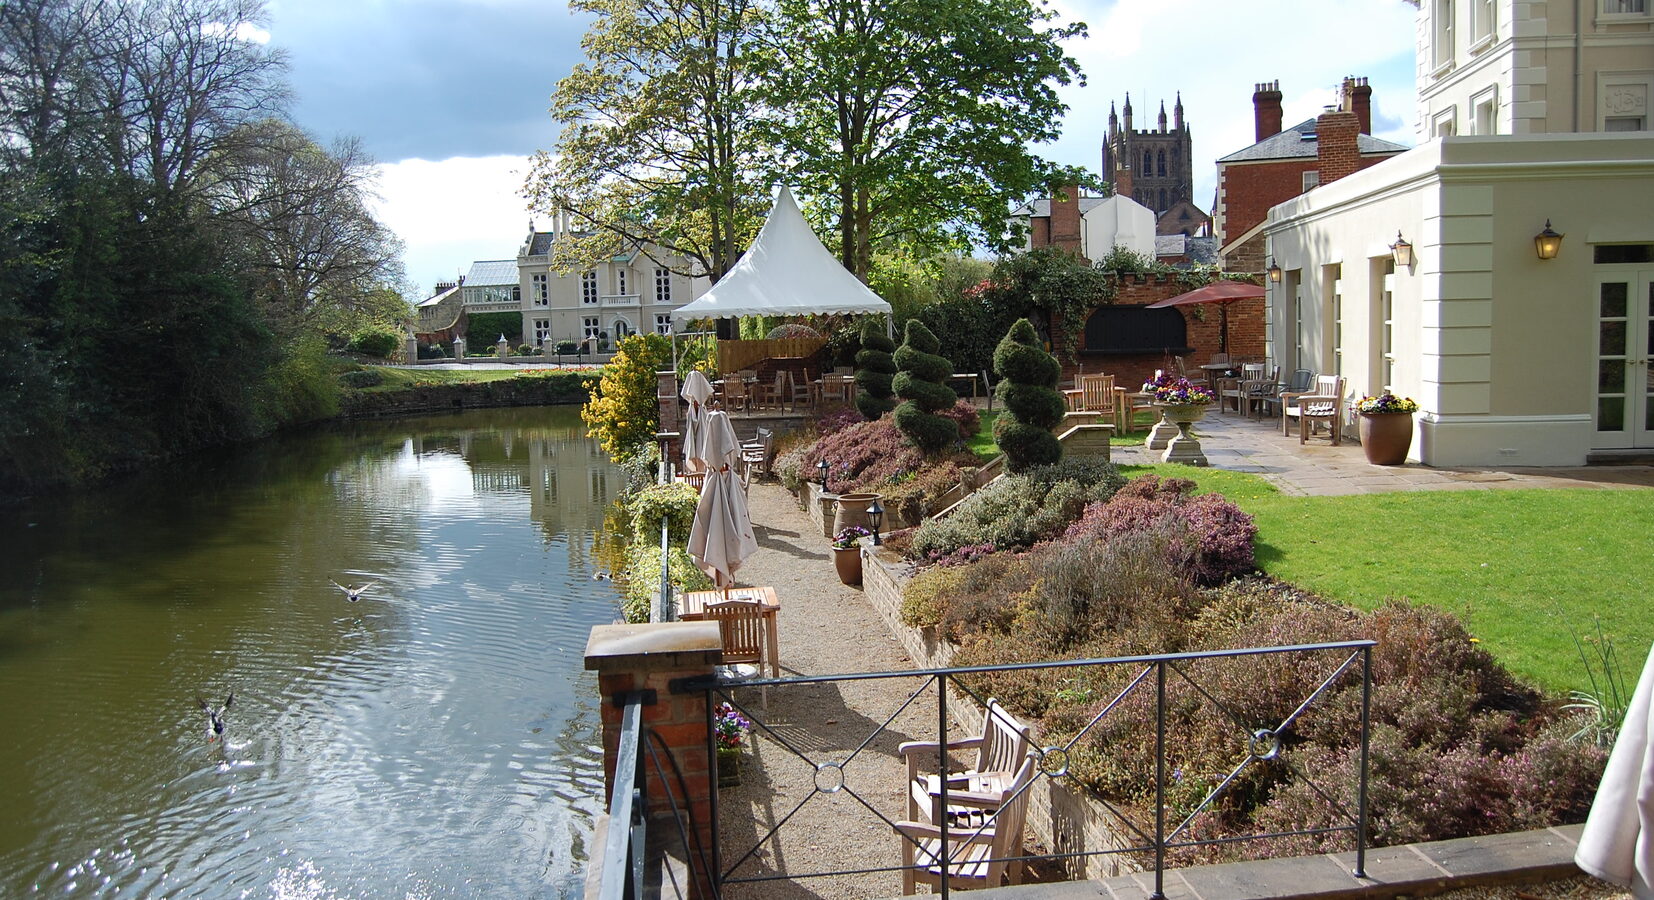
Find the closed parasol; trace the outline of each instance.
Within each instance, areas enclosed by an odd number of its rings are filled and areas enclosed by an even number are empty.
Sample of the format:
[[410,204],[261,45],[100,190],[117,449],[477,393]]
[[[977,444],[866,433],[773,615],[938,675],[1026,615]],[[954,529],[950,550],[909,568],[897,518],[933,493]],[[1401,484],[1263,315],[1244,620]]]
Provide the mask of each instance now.
[[682,445],[685,471],[704,471],[709,467],[703,455],[704,438],[710,400],[713,395],[712,385],[703,373],[695,369],[686,377],[680,396],[689,403],[683,427]]
[[1654,651],[1652,649],[1630,702],[1576,850],[1575,861],[1580,869],[1602,879],[1630,888],[1636,900],[1654,899],[1654,716],[1650,716],[1654,698]]
[[701,492],[688,541],[688,551],[697,565],[712,578],[717,586],[726,590],[733,585],[736,571],[758,548],[751,523],[745,495],[734,467],[740,465],[741,453],[739,444],[726,413],[714,409],[708,414],[704,430],[703,455],[709,467]]

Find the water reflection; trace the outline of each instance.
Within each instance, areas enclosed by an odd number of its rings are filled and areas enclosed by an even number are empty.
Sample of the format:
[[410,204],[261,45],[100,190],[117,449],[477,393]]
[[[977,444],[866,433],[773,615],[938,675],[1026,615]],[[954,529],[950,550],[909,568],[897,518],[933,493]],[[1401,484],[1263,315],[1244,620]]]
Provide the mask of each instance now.
[[[594,534],[621,478],[582,432],[574,409],[491,411],[327,430],[191,463],[109,488],[0,514],[0,699],[8,711],[0,756],[0,893],[338,897],[556,896],[573,892],[602,792],[595,684],[580,668],[588,628],[616,616],[614,588],[592,580]],[[236,691],[225,740],[208,744],[196,697],[219,698]],[[332,582],[379,582],[360,603],[347,603]]]

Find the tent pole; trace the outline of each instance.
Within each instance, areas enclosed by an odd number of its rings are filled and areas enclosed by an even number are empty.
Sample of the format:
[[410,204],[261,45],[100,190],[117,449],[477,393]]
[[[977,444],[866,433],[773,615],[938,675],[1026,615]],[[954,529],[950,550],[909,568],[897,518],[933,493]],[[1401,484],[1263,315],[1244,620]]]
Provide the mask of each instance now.
[[889,313],[886,313],[887,337],[893,341],[895,340],[893,312]]
[[673,328],[671,334],[671,339],[673,366],[673,370],[676,374],[680,369],[679,364],[678,336],[675,328]]

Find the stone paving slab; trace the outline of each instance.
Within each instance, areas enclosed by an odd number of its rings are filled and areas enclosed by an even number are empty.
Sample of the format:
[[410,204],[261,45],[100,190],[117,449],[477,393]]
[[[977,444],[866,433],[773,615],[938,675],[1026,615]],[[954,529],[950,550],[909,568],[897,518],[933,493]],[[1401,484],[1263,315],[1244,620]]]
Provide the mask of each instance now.
[[[1165,896],[1170,900],[1343,900],[1347,898],[1421,897],[1472,886],[1546,882],[1579,875],[1573,857],[1581,825],[1368,850],[1365,880],[1353,876],[1355,852],[1195,867],[1165,872]],[[972,900],[1065,900],[1096,896],[1113,900],[1148,900],[1153,894],[1153,874],[1140,872],[1103,881],[1007,887],[971,892]]]

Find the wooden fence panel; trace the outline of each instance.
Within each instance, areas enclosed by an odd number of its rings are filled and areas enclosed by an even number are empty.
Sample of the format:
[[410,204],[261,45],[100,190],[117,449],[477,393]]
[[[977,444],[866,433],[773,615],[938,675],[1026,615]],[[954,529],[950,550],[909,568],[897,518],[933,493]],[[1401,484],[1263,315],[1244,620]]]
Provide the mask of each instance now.
[[754,369],[762,360],[781,357],[809,357],[826,345],[826,338],[794,338],[770,340],[718,340],[718,357],[720,374],[725,374],[742,369]]

